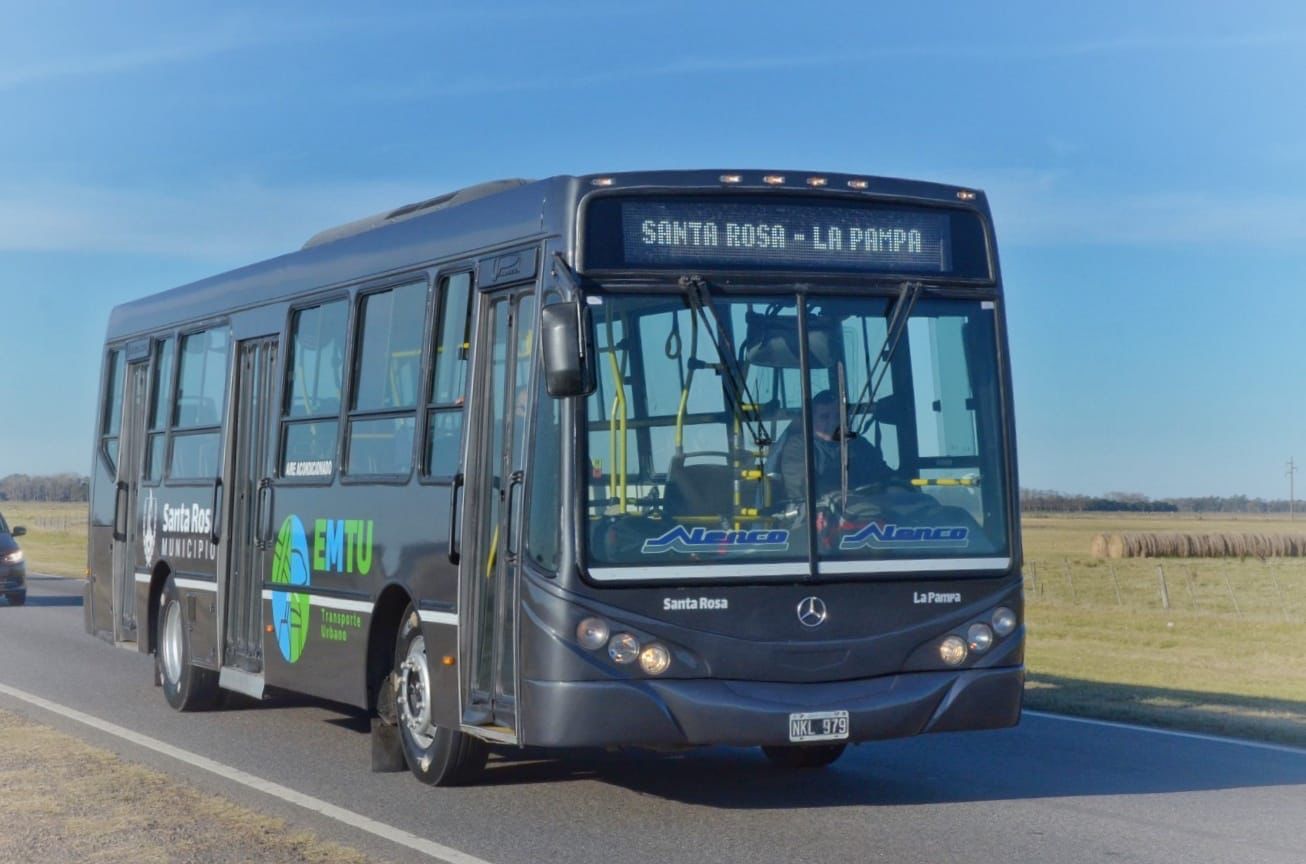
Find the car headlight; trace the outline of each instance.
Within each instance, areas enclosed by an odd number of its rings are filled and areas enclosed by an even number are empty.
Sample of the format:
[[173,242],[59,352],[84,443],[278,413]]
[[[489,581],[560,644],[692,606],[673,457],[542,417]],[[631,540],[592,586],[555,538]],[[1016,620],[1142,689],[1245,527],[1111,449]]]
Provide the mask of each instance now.
[[0,557],[0,563],[9,564],[14,564],[21,563],[24,559],[24,554],[21,549],[17,549]]

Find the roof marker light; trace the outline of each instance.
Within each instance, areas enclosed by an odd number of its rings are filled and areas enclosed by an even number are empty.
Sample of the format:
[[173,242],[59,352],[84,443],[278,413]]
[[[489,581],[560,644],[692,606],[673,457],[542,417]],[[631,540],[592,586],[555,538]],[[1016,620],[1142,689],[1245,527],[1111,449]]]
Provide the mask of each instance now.
[[808,177],[806,181],[807,185],[814,187],[823,187],[827,185],[828,181],[826,177]]
[[608,187],[614,185],[614,178],[610,177],[599,177],[591,180],[592,185],[600,187]]
[[969,190],[959,190],[956,194],[957,198],[963,201],[972,201],[976,199],[976,192]]
[[851,188],[859,190],[866,190],[869,186],[869,182],[864,179],[852,179],[847,181],[847,185]]
[[782,185],[785,181],[785,177],[782,175],[772,174],[763,176],[763,182],[769,185]]
[[719,177],[720,182],[724,184],[739,184],[742,180],[742,175],[738,174],[724,174]]

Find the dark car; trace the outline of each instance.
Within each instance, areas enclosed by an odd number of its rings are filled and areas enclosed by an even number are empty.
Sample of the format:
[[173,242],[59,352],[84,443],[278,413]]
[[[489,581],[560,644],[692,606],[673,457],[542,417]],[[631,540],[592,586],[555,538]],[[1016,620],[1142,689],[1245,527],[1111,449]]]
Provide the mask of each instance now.
[[19,606],[24,604],[27,598],[26,571],[23,552],[14,538],[22,536],[27,532],[23,526],[14,526],[12,531],[0,513],[0,591],[11,606]]

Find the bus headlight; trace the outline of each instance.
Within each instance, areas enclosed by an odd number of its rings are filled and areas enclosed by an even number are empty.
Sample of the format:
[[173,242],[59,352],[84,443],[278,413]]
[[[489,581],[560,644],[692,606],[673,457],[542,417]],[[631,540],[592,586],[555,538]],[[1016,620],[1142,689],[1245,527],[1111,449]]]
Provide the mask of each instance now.
[[611,659],[617,664],[626,665],[635,662],[640,653],[640,645],[638,640],[634,635],[627,633],[618,633],[612,637],[608,645],[608,652]]
[[966,659],[968,651],[967,644],[960,636],[952,635],[942,640],[939,647],[940,657],[944,663],[950,666],[960,665]]
[[577,638],[579,643],[588,650],[597,650],[601,648],[607,643],[610,633],[609,625],[604,620],[592,617],[582,620],[577,629]]
[[666,672],[671,662],[671,657],[668,649],[660,644],[654,643],[645,647],[639,656],[640,666],[645,673],[652,676],[657,676]]
[[1004,607],[999,607],[994,613],[992,617],[992,622],[993,630],[1000,636],[1004,637],[1015,631],[1017,624],[1017,618],[1015,614],[1011,609]]
[[976,653],[983,653],[991,647],[994,639],[993,631],[987,624],[977,623],[968,628],[967,643],[970,650]]
[[14,564],[21,563],[24,559],[24,554],[21,549],[17,549],[0,557],[0,563],[9,564]]

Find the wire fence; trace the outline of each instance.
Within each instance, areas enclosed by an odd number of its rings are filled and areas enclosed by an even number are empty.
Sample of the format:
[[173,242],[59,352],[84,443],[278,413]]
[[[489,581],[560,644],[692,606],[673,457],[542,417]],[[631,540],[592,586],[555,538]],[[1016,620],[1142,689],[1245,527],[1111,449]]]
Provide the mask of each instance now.
[[1066,558],[1026,560],[1024,570],[1026,602],[1194,612],[1306,624],[1306,562],[1299,559],[1162,559],[1082,560]]

